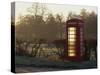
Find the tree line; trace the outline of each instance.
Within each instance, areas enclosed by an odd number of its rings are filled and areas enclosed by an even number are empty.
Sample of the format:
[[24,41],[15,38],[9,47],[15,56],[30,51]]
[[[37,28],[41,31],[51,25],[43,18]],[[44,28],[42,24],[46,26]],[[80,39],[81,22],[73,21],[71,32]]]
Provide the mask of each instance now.
[[[39,44],[41,44],[41,43],[40,39],[41,40],[45,42],[51,42],[55,44],[56,44],[57,47],[61,46],[62,48],[63,44],[62,43],[62,47],[60,42],[60,44],[55,42],[56,41],[58,42],[60,40],[65,40],[66,38],[66,21],[68,20],[78,15],[81,16],[84,21],[85,25],[84,23],[84,33],[86,42],[92,39],[95,40],[97,40],[97,15],[96,13],[92,11],[93,12],[87,12],[87,10],[86,9],[82,9],[80,13],[78,14],[72,13],[74,12],[69,12],[67,17],[66,15],[66,20],[65,22],[64,19],[63,21],[64,17],[63,14],[59,14],[59,13],[55,15],[52,14],[54,13],[47,12],[48,10],[46,6],[40,5],[36,3],[37,4],[31,5],[33,6],[27,9],[29,13],[29,14],[22,16],[19,17],[19,21],[16,23],[15,28],[15,35],[16,41],[19,46],[20,49],[20,45],[21,41],[23,41],[27,42],[26,46],[25,44],[26,50],[29,43],[30,42],[36,43],[36,41],[33,41],[37,39]],[[32,52],[30,53],[34,54],[32,49]],[[57,53],[60,55],[61,55],[61,53]],[[36,49],[36,46],[32,46],[35,47]],[[37,49],[39,49],[38,46]],[[60,51],[59,48],[58,50]],[[25,53],[24,51],[23,53]],[[13,22],[12,23],[13,25]]]

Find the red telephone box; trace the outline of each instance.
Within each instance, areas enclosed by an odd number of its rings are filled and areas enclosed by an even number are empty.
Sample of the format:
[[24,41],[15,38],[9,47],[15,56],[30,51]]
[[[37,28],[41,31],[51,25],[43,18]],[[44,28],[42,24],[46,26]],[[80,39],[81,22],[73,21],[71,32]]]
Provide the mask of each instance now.
[[81,61],[83,58],[83,46],[84,46],[83,42],[84,38],[83,39],[84,36],[84,32],[83,34],[84,31],[83,30],[84,22],[80,19],[75,19],[77,18],[69,20],[66,22],[66,35],[67,33],[66,40],[66,47],[64,53],[64,58],[65,58],[72,61]]

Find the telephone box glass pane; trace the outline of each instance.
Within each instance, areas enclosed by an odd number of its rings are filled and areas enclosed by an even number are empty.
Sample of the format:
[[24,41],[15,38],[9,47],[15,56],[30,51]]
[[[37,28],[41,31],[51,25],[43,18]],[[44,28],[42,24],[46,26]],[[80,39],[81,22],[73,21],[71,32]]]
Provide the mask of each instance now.
[[68,34],[75,34],[76,32],[76,28],[74,27],[69,27],[68,30]]
[[74,51],[73,53],[70,53],[67,55],[72,57],[76,55],[75,54]]
[[75,38],[76,36],[77,35],[73,35],[69,34],[68,37],[69,38]]
[[75,41],[68,41],[68,45],[75,45]]
[[71,38],[69,39],[68,40],[68,41],[72,41],[72,42],[76,40],[76,39]]
[[68,31],[69,30],[72,31],[76,31],[76,28],[74,27],[69,27]]
[[69,53],[75,53],[75,50],[68,50]]
[[75,54],[75,47],[76,35],[76,28],[74,27],[69,27],[68,30],[68,56],[75,56],[76,52]]

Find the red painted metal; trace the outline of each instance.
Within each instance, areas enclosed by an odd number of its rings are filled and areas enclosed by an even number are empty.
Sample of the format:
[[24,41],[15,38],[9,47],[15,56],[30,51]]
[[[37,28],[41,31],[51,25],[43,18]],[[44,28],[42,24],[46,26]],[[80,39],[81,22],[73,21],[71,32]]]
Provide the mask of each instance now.
[[[84,30],[83,32],[84,28],[84,22],[82,20],[78,19],[75,18],[75,19],[68,20],[66,23],[66,35],[67,33],[66,40],[66,44],[64,52],[64,59],[72,61],[82,61],[83,59],[83,52],[82,54],[83,50],[84,42],[83,44],[84,36]],[[75,47],[76,55],[72,57],[68,56],[68,28],[70,27],[76,27],[76,40],[75,44],[76,42]]]

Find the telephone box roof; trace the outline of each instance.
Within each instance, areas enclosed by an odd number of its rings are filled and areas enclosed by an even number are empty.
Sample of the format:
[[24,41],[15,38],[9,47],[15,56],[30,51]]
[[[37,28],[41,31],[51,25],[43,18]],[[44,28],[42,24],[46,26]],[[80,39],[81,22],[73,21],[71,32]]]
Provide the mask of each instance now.
[[83,22],[83,20],[81,19],[74,18],[67,21],[68,22],[72,22],[74,21],[77,22],[75,21],[79,22]]
[[75,25],[73,26],[77,25],[75,26],[79,25],[83,25],[84,23],[85,22],[81,19],[80,19],[75,18],[71,19],[66,22],[67,26],[70,25]]

